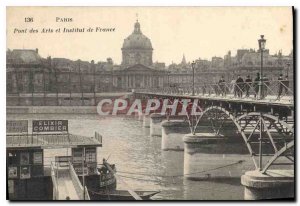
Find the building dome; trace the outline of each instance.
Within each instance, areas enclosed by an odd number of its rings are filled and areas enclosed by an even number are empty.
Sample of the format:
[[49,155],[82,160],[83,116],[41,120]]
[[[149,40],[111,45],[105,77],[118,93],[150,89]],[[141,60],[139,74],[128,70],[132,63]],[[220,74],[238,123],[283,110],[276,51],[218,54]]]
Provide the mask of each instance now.
[[151,42],[149,38],[142,34],[140,27],[140,23],[137,21],[134,26],[134,30],[132,34],[127,37],[124,41],[123,45],[122,50],[125,49],[142,49],[151,50],[153,49],[152,46]]
[[134,30],[131,35],[130,35],[125,39],[121,50],[122,50],[122,65],[125,67],[132,66],[138,64],[142,64],[146,66],[150,66],[153,64],[152,59],[152,54],[153,50],[151,42],[149,38],[142,34],[140,27],[140,24],[137,20],[134,26]]

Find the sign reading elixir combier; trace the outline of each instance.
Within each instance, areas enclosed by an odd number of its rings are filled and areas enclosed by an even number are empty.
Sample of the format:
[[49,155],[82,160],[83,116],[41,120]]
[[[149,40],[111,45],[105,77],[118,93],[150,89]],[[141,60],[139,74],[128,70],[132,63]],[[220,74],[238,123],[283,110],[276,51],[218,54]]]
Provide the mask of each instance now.
[[68,132],[68,120],[33,120],[32,123],[32,131],[35,132]]

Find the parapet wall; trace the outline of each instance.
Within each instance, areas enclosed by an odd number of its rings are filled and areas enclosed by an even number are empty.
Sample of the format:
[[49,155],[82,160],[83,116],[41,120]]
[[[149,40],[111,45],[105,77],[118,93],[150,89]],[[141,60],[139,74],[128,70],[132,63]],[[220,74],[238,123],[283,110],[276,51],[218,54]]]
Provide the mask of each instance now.
[[6,113],[9,114],[97,114],[97,110],[96,106],[82,106],[78,107],[70,106],[7,106],[6,109]]

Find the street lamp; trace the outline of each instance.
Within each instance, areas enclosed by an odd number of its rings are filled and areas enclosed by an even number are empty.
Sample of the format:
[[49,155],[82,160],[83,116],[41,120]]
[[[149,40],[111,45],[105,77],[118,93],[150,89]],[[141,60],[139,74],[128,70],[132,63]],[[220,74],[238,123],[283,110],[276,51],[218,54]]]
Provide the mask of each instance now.
[[265,38],[264,40],[264,35],[261,35],[261,37],[258,41],[259,47],[259,49],[261,53],[261,61],[260,74],[259,89],[259,99],[263,99],[264,96],[263,91],[263,80],[262,82],[263,74],[263,52],[265,48],[266,40]]
[[196,95],[195,94],[195,89],[194,85],[195,83],[194,79],[195,75],[195,61],[194,61],[191,63],[192,69],[193,74],[192,79],[193,77],[192,82],[192,96]]
[[[259,90],[259,99],[263,99],[264,98],[263,89],[263,80],[262,82],[263,74],[263,52],[265,48],[266,40],[264,39],[264,35],[261,35],[261,39],[258,40],[259,45],[259,49],[261,53],[261,62],[260,73]],[[259,147],[259,170],[263,169],[262,168],[262,148],[263,150],[262,143],[262,139],[263,125],[261,120],[260,122],[260,130]]]

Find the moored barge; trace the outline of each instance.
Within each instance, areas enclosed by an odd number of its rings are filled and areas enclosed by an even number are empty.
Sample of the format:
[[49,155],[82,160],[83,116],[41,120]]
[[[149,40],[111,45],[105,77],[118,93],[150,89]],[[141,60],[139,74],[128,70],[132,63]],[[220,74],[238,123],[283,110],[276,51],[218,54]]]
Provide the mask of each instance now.
[[[90,189],[99,191],[106,189],[112,190],[116,189],[116,179],[114,175],[109,172],[104,173],[97,165],[97,149],[102,146],[102,136],[96,132],[94,137],[89,137],[72,134],[68,132],[68,120],[32,120],[32,132],[28,133],[28,120],[15,120],[13,121],[7,121],[6,147],[7,159],[7,175],[8,195],[7,199],[12,200],[78,200],[90,199],[88,192]],[[54,161],[47,165],[44,160],[44,153],[45,149],[71,149],[71,156],[56,156]],[[43,124],[50,121],[55,127],[50,130],[49,124]],[[62,189],[63,185],[68,185],[67,189]]]

